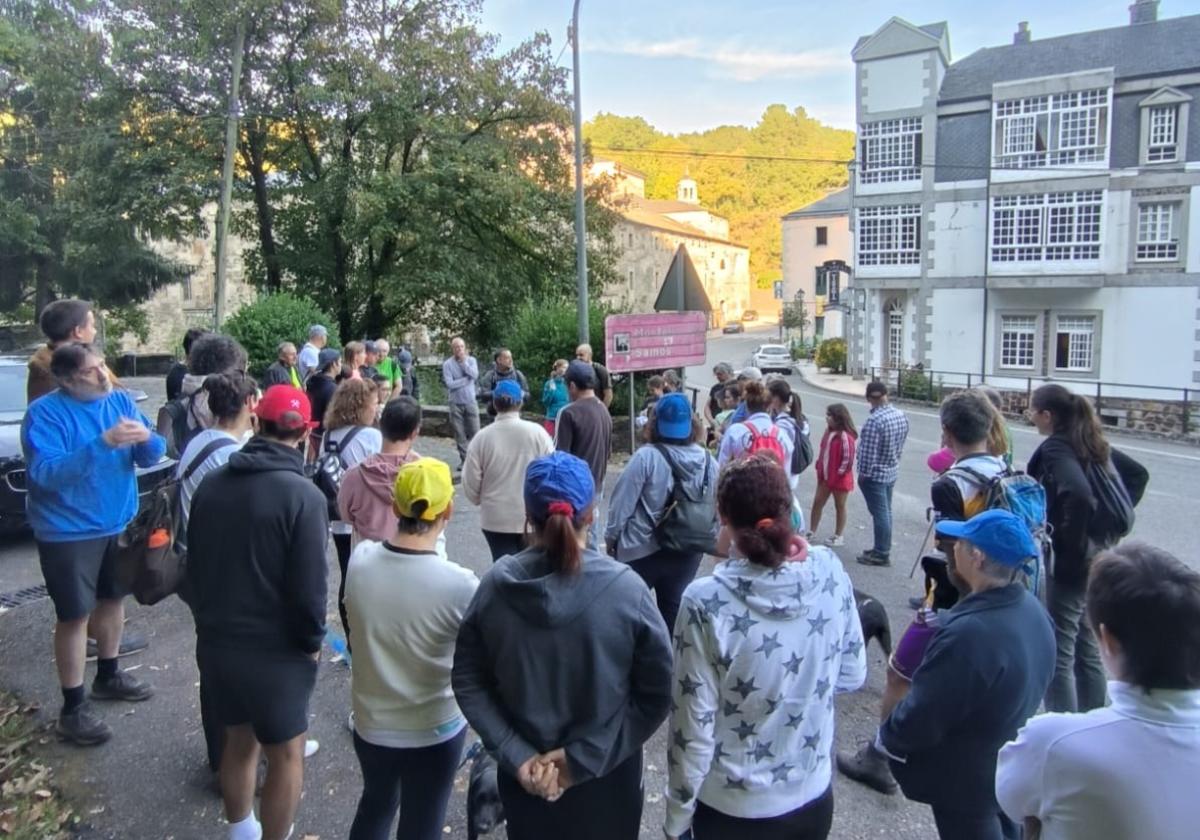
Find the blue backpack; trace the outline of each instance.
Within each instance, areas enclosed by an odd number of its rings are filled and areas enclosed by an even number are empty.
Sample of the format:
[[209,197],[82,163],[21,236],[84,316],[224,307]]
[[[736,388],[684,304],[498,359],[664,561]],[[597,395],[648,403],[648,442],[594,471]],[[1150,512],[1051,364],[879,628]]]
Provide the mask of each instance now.
[[1041,598],[1043,591],[1043,572],[1044,560],[1048,555],[1050,529],[1047,520],[1047,500],[1044,487],[1035,479],[1024,472],[1010,468],[989,477],[965,465],[956,465],[949,470],[965,476],[980,489],[984,499],[983,510],[1002,509],[1014,514],[1023,521],[1041,552],[1035,563],[1023,570],[1030,576],[1031,590]]

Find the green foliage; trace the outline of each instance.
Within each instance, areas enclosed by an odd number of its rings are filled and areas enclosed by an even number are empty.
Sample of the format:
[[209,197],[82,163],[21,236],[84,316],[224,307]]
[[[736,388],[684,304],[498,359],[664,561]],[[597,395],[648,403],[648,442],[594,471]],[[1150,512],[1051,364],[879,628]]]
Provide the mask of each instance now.
[[[571,302],[555,302],[544,304],[527,304],[520,309],[505,336],[505,345],[513,354],[515,364],[527,377],[532,396],[530,410],[539,412],[542,408],[540,398],[542,385],[549,376],[554,362],[560,358],[571,360],[578,342],[578,318],[575,304]],[[589,311],[589,330],[595,361],[603,363],[604,341],[604,319],[608,313],[603,307],[592,305]],[[486,351],[481,350],[476,353],[481,359],[491,357]]]
[[329,346],[340,347],[337,330],[328,314],[310,301],[285,293],[265,296],[241,309],[225,322],[225,331],[243,345],[249,355],[251,372],[258,376],[278,358],[278,344],[284,341],[293,341],[298,349],[306,340],[308,327],[313,324],[324,324],[330,329]]
[[919,370],[907,369],[899,372],[899,396],[910,400],[934,403],[939,403],[941,399],[941,385],[933,379],[932,374]]
[[846,340],[842,338],[830,338],[821,342],[816,349],[815,360],[818,367],[828,369],[833,373],[840,374],[846,372],[847,352]]
[[677,181],[686,173],[696,181],[702,205],[729,219],[731,239],[751,247],[751,278],[763,289],[780,276],[782,249],[780,216],[848,184],[846,164],[689,157],[685,154],[662,155],[662,151],[786,157],[847,162],[854,154],[854,132],[830,128],[809,117],[801,106],[790,111],[783,105],[769,105],[756,127],[723,126],[700,133],[673,135],[661,133],[641,118],[601,114],[584,126],[584,134],[597,156],[614,159],[647,175],[646,196],[655,199],[675,199]]
[[786,302],[783,307],[782,316],[782,325],[788,329],[796,329],[802,332],[808,328],[810,321],[806,307],[802,303],[796,302]]

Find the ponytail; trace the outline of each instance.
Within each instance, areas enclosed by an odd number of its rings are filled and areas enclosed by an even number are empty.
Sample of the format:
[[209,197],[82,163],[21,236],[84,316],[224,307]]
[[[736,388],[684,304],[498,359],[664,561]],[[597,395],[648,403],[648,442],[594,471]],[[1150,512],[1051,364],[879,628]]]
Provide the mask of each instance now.
[[1093,408],[1087,398],[1072,392],[1060,385],[1051,383],[1040,387],[1034,393],[1031,400],[1031,407],[1040,411],[1048,411],[1052,415],[1054,432],[1066,436],[1077,457],[1083,462],[1107,463],[1110,457],[1110,447],[1103,435],[1103,431]]
[[778,567],[786,558],[793,535],[789,509],[788,515],[762,519],[753,526],[733,528],[734,540],[738,548],[750,562],[770,568]]
[[579,544],[579,534],[571,513],[566,510],[551,511],[543,523],[535,524],[537,535],[537,543],[547,554],[556,573],[567,575],[577,575],[582,567],[582,550]]

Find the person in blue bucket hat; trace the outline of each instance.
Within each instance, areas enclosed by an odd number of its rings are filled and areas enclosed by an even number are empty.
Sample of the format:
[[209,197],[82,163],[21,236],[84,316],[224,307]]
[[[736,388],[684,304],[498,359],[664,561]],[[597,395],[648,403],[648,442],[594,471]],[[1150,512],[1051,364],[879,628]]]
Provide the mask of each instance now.
[[[715,502],[715,487],[719,472],[714,458],[703,446],[703,429],[685,394],[669,393],[657,400],[642,435],[648,444],[636,450],[613,489],[604,537],[610,555],[632,567],[654,591],[659,608],[668,629],[673,630],[684,590],[695,576],[706,549],[697,545],[707,540],[714,543],[718,527]],[[677,487],[706,511],[690,545],[679,545],[664,518],[675,500]]]
[[1037,710],[1053,675],[1055,651],[1053,629],[1045,609],[1026,588],[1020,574],[1034,559],[1038,550],[1021,519],[1008,511],[992,508],[965,521],[938,522],[937,534],[954,541],[949,564],[950,578],[963,597],[953,608],[940,614],[939,625],[912,676],[911,689],[887,718],[877,734],[875,747],[888,758],[894,776],[908,799],[931,804],[940,840],[1016,840],[1021,828],[1002,813],[995,797],[997,754]]
[[451,680],[460,709],[499,764],[498,785],[511,840],[567,836],[581,840],[637,840],[642,807],[642,747],[669,713],[673,657],[668,634],[647,586],[628,567],[586,547],[587,529],[592,520],[595,489],[588,463],[567,453],[555,452],[528,464],[523,491],[530,532],[529,548],[501,559],[483,578],[460,626]]

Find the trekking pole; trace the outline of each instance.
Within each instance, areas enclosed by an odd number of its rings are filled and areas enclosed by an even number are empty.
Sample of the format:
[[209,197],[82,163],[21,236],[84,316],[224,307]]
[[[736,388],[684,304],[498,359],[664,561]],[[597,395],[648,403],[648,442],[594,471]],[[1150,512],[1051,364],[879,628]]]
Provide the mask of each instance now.
[[935,521],[932,515],[932,509],[927,509],[927,517],[929,524],[925,535],[920,546],[912,567],[909,574],[910,579],[914,577],[916,568],[919,564],[935,525]]

